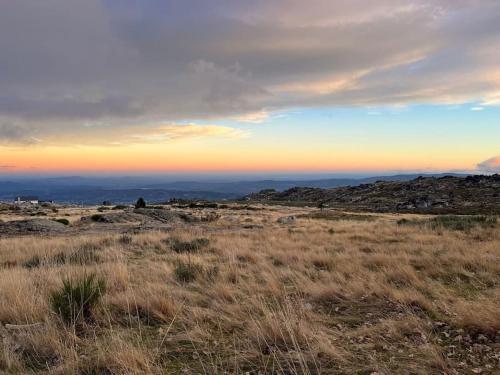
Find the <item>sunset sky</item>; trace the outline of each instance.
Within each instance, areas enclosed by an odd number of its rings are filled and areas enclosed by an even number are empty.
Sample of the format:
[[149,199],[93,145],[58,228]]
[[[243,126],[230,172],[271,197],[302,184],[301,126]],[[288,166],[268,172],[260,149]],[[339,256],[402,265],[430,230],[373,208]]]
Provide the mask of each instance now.
[[500,172],[500,2],[496,0],[279,0],[14,0],[0,0],[0,174],[33,173],[267,172],[352,173],[459,171],[489,173]]

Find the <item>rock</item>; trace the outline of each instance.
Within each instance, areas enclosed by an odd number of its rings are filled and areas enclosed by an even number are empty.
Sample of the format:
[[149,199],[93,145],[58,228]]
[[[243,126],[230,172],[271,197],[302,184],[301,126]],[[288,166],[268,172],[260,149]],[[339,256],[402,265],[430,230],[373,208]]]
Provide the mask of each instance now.
[[140,208],[133,211],[136,214],[144,215],[143,216],[158,222],[163,223],[196,222],[201,220],[193,215],[187,213],[164,209],[144,208]]
[[94,215],[82,217],[80,221],[85,222],[110,223],[125,223],[136,222],[141,221],[142,217],[136,214],[128,212],[118,212],[116,213],[94,214]]
[[264,229],[264,226],[259,224],[247,224],[242,226],[243,229]]
[[9,221],[0,223],[0,234],[7,235],[11,235],[41,233],[64,233],[68,231],[67,226],[59,222],[47,219],[32,219],[30,220],[23,220]]
[[278,223],[283,224],[288,224],[292,223],[296,221],[296,217],[292,215],[293,216],[287,216],[278,218],[277,221]]

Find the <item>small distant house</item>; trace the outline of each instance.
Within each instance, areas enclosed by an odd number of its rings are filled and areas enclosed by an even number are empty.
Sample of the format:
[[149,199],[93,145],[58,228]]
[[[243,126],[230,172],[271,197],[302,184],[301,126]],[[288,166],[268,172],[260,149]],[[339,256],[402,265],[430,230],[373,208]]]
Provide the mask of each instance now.
[[38,205],[39,201],[38,197],[34,196],[17,196],[14,202],[16,204],[31,204]]

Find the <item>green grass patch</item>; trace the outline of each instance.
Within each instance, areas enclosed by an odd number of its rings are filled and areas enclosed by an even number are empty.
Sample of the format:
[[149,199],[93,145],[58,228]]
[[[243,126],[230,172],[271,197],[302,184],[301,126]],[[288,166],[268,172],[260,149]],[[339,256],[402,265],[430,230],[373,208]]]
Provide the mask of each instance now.
[[458,231],[468,231],[475,227],[492,228],[496,226],[497,222],[497,216],[473,215],[441,215],[443,216],[438,216],[428,219],[402,219],[397,222],[398,225],[417,225],[429,227],[431,229],[435,230],[440,229],[444,229]]
[[69,279],[63,279],[63,283],[62,288],[52,293],[50,299],[50,303],[54,311],[67,323],[73,324],[78,322],[89,321],[92,317],[92,311],[99,301],[101,297],[105,292],[106,287],[104,279],[97,279],[95,274],[91,274],[75,280]]

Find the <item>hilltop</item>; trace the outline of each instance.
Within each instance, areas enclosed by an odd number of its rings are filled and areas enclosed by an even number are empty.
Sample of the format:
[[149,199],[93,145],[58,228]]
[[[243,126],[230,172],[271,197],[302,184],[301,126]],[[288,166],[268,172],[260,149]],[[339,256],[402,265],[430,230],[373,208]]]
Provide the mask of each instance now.
[[101,207],[5,205],[0,211],[0,321],[0,333],[4,347],[0,355],[0,373],[19,374],[329,374],[447,374],[470,373],[493,374],[498,367],[500,255],[500,233],[496,216],[427,215],[343,212],[335,209],[209,202],[205,204],[173,204],[135,209],[129,206]]
[[[194,200],[198,199],[213,200],[232,200],[265,189],[273,189],[280,191],[296,187],[332,188],[344,186],[354,186],[379,181],[408,181],[419,176],[412,174],[386,176],[356,177],[314,175],[278,176],[216,176],[209,179],[205,176],[191,176],[189,180],[185,180],[185,176],[98,176],[91,176],[29,177],[19,178],[0,176],[0,201],[13,201],[16,196],[36,196],[42,200],[54,201],[58,203],[66,203],[92,205],[99,204],[104,201],[111,201],[116,204],[131,204],[140,196],[151,202],[167,201],[171,199],[179,199]],[[429,177],[439,177],[443,175],[425,175]]]
[[263,190],[258,193],[247,195],[244,200],[251,201],[295,205],[328,205],[329,207],[353,210],[385,212],[444,213],[461,213],[466,214],[479,213],[500,214],[500,175],[496,174],[490,176],[480,175],[461,177],[452,176],[434,177],[419,177],[409,181],[377,181],[373,183],[327,189],[308,187],[296,187],[281,192],[271,189]]

